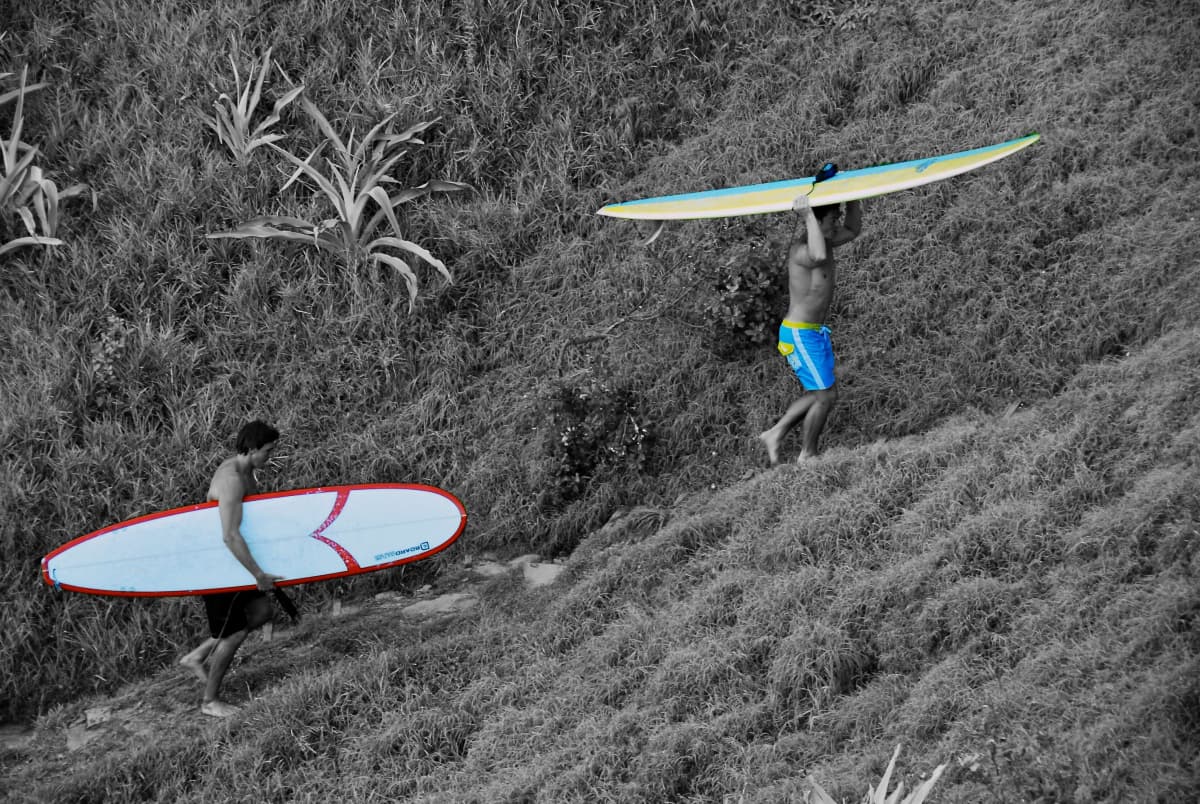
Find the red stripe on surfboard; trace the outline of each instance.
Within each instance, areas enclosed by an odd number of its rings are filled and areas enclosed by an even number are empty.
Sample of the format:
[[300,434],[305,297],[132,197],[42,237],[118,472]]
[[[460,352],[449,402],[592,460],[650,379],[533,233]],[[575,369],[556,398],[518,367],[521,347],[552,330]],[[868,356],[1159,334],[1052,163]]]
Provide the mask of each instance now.
[[309,536],[331,547],[343,561],[348,571],[355,572],[361,571],[361,567],[354,558],[342,545],[323,535],[324,531],[331,526],[342,512],[349,497],[349,490],[341,489],[337,493],[332,511],[323,523]]

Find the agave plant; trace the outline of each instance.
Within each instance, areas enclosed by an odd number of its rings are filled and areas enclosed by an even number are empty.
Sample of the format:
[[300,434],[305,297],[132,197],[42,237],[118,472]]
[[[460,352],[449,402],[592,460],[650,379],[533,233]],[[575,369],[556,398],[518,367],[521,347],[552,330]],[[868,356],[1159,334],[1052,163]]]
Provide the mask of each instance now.
[[252,120],[261,100],[264,80],[271,67],[271,48],[267,48],[260,66],[252,63],[244,87],[232,54],[229,59],[233,69],[236,100],[226,93],[221,93],[214,103],[215,115],[202,115],[204,121],[230,151],[242,169],[247,165],[252,151],[264,145],[270,145],[283,138],[284,134],[270,134],[266,131],[279,121],[282,110],[296,99],[304,89],[303,85],[295,87],[277,99],[270,114],[251,129]]
[[[868,783],[868,790],[861,804],[922,804],[945,769],[945,764],[938,766],[927,780],[902,800],[903,782],[889,795],[887,790],[901,747],[898,744],[877,787],[871,787]],[[811,804],[838,804],[810,775],[806,781],[809,787],[807,799]]]
[[[251,219],[232,231],[210,234],[208,238],[274,238],[308,244],[342,258],[349,267],[371,262],[389,267],[404,277],[410,296],[410,311],[415,301],[418,284],[416,272],[401,254],[416,256],[436,269],[449,282],[452,278],[446,266],[425,248],[404,238],[395,210],[403,204],[433,192],[447,192],[468,189],[466,184],[434,179],[419,186],[390,192],[387,186],[399,183],[388,174],[408,151],[400,146],[425,144],[417,137],[437,121],[421,122],[400,133],[393,133],[394,112],[376,125],[357,143],[353,133],[344,141],[312,102],[302,97],[301,104],[326,138],[304,160],[271,142],[271,146],[297,168],[281,189],[281,193],[303,175],[333,207],[336,216],[316,222],[290,216],[268,215]],[[313,164],[326,146],[332,146],[333,156],[325,158],[325,173]],[[380,227],[386,220],[389,229],[379,235]]]
[[[40,167],[33,164],[38,152],[37,148],[22,141],[24,98],[29,93],[44,87],[44,83],[26,85],[27,71],[26,67],[22,72],[18,89],[0,95],[0,107],[15,100],[11,135],[8,139],[0,138],[0,216],[7,220],[12,214],[20,219],[27,233],[0,245],[0,255],[20,247],[33,245],[58,246],[63,242],[55,237],[60,220],[59,207],[62,200],[84,193],[88,188],[83,184],[77,184],[60,191],[55,183],[46,176]],[[9,77],[12,73],[0,73],[0,79]]]

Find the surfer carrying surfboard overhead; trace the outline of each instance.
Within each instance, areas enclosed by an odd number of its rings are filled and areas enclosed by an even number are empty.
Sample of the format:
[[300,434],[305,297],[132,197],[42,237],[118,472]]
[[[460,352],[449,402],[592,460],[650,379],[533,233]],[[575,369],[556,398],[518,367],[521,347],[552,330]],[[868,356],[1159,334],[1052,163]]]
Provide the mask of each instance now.
[[223,461],[214,474],[207,495],[208,501],[217,501],[224,544],[254,578],[258,590],[202,595],[211,635],[195,649],[180,659],[180,664],[192,671],[205,685],[201,712],[214,717],[229,717],[238,711],[237,707],[219,700],[220,686],[234,656],[250,631],[259,628],[271,619],[272,609],[266,594],[282,577],[265,572],[254,559],[240,530],[244,497],[259,491],[254,473],[268,463],[279,439],[279,431],[257,419],[245,425],[239,433],[236,444],[237,454]]
[[779,329],[778,348],[807,393],[792,403],[774,426],[760,434],[771,464],[778,465],[781,440],[803,420],[803,448],[797,460],[801,461],[817,456],[819,438],[828,416],[837,400],[831,334],[826,319],[835,288],[836,270],[833,249],[852,241],[861,232],[861,205],[857,200],[846,203],[844,220],[839,222],[839,205],[811,207],[807,195],[801,194],[793,201],[793,209],[802,216],[805,229],[802,239],[793,238],[786,257],[789,289],[789,309]]

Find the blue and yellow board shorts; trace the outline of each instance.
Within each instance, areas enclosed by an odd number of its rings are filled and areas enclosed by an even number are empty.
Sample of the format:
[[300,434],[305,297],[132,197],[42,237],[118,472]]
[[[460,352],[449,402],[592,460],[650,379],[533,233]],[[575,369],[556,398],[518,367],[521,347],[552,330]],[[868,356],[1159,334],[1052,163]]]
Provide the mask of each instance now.
[[834,358],[830,329],[823,325],[785,320],[780,324],[778,348],[805,389],[811,391],[828,389],[834,385]]

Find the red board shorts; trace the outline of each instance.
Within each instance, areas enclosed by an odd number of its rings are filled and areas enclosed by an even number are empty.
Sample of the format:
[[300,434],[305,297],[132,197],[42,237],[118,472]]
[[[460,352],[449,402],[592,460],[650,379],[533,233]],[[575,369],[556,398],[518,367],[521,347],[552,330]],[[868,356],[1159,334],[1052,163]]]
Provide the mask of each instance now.
[[244,590],[240,591],[212,594],[201,596],[204,603],[209,624],[210,633],[213,638],[220,639],[246,629],[248,625],[247,608],[258,599],[266,597],[264,592],[257,590]]

